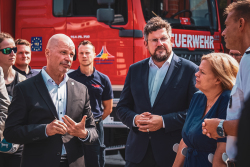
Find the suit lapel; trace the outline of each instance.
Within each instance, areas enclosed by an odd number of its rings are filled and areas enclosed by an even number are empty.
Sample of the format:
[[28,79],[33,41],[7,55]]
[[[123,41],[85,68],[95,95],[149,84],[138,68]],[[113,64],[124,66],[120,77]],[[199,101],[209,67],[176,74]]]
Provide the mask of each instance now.
[[55,118],[56,117],[58,119],[59,119],[58,116],[55,106],[53,102],[46,86],[42,77],[41,71],[36,77],[36,79],[35,84],[37,89],[41,96],[48,106]]
[[154,107],[160,99],[167,89],[169,85],[171,82],[171,81],[175,76],[180,66],[181,65],[180,60],[174,53],[173,56],[173,57],[171,62],[167,73],[163,81],[157,96],[153,106]]
[[74,89],[74,81],[69,78],[70,79],[66,82],[67,86],[67,97],[66,112],[66,116],[67,114],[70,118],[70,114],[73,112],[67,112],[70,111],[71,104],[72,104]]
[[145,104],[149,104],[150,108],[151,106],[149,95],[148,83],[149,67],[149,63],[148,65],[149,61],[149,57],[142,65],[141,73],[142,79],[143,90],[145,93],[146,100],[147,100]]

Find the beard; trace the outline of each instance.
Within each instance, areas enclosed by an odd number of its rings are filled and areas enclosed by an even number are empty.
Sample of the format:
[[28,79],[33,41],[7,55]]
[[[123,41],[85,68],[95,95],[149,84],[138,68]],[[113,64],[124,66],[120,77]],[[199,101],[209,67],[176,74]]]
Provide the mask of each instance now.
[[[149,52],[151,56],[154,61],[159,62],[166,61],[169,57],[171,53],[171,50],[169,53],[167,50],[164,46],[158,46],[155,50],[153,54]],[[164,50],[159,52],[161,53],[156,54],[158,53],[155,53],[159,50]],[[164,55],[162,55],[162,51],[163,53],[165,50],[166,54]]]

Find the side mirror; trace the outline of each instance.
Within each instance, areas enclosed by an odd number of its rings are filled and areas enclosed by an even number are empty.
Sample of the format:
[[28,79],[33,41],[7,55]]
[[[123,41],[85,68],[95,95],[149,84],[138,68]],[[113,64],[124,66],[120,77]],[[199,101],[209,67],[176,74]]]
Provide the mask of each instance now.
[[112,23],[114,20],[114,10],[110,8],[101,8],[97,10],[97,21],[99,22],[103,22]]

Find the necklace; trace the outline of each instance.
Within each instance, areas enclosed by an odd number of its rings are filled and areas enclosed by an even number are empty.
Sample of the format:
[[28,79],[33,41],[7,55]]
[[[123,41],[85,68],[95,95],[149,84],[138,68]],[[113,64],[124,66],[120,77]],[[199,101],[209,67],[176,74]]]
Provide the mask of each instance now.
[[215,102],[218,98],[219,96],[222,92],[223,91],[219,92],[215,97],[214,100],[210,103],[207,102],[207,107],[211,108]]

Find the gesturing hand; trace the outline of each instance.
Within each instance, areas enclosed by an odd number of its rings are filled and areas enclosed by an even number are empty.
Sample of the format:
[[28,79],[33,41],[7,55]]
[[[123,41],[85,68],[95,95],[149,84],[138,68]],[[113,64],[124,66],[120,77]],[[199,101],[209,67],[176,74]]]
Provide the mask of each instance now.
[[50,124],[49,123],[46,127],[46,133],[48,136],[52,136],[56,134],[60,134],[64,135],[67,131],[67,126],[64,122],[57,120],[52,121]]
[[68,131],[67,131],[70,135],[75,136],[81,138],[86,138],[88,134],[87,130],[85,128],[86,115],[84,115],[81,121],[82,122],[77,123],[69,117],[66,115],[63,117],[62,118],[64,122],[67,126],[68,127]]

